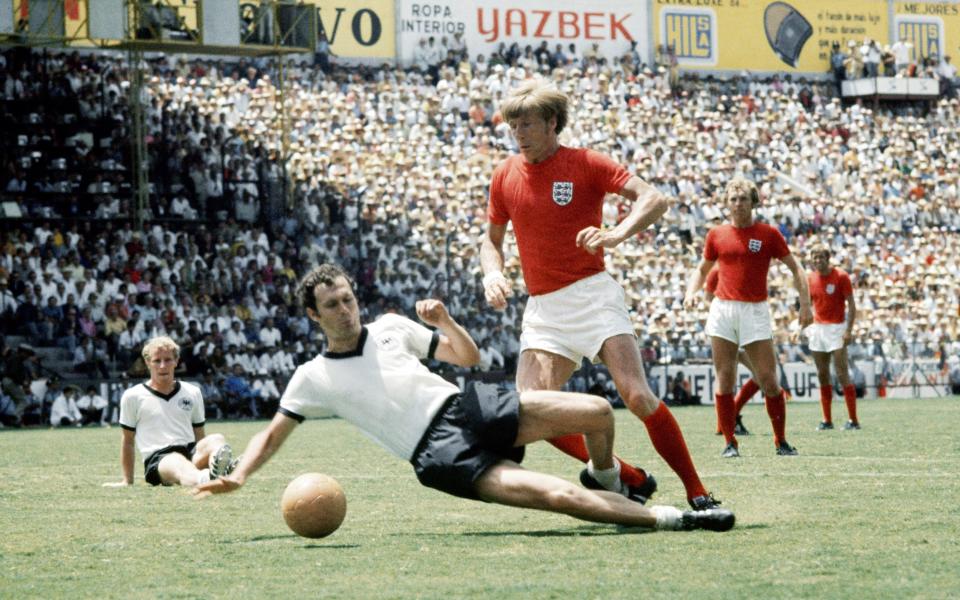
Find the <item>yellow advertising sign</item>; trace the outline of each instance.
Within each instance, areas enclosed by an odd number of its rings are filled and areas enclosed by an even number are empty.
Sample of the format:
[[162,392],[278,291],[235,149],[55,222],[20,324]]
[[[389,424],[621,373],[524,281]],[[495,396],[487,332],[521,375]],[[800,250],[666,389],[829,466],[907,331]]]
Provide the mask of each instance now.
[[960,2],[953,0],[949,1],[894,2],[893,35],[895,39],[903,39],[913,44],[912,55],[913,60],[928,57],[940,57],[944,55],[950,55],[955,58],[960,51]]
[[823,72],[828,70],[831,44],[835,41],[845,48],[847,41],[853,40],[860,46],[866,37],[885,43],[888,38],[888,0],[796,0],[782,1],[760,0],[654,0],[654,37],[657,47],[672,46],[676,52],[679,65],[701,69],[806,72]]
[[307,4],[315,4],[317,11],[318,35],[320,30],[325,33],[334,55],[352,58],[375,58],[392,59],[396,52],[396,24],[394,0],[307,0]]

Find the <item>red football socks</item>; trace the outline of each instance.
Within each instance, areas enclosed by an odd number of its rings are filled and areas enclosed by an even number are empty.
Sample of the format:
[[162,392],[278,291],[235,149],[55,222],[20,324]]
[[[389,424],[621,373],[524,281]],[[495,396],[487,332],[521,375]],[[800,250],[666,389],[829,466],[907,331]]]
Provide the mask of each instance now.
[[[589,460],[589,456],[582,434],[571,434],[547,440],[553,445],[564,453],[585,463]],[[620,458],[615,456],[615,459],[619,461],[621,466],[620,478],[626,485],[635,487],[643,484],[646,480],[646,472],[642,469],[632,466]]]
[[679,426],[671,412],[661,401],[657,409],[643,420],[654,448],[680,478],[686,490],[688,499],[708,494],[700,480]]
[[719,427],[724,437],[727,444],[733,443],[737,447],[737,443],[734,434],[735,423],[736,419],[735,404],[733,394],[715,394],[715,404],[718,415]]
[[774,434],[774,443],[778,448],[785,440],[785,424],[786,418],[785,397],[782,389],[779,394],[775,396],[767,396],[765,399],[766,409],[771,422]]
[[735,415],[739,415],[744,407],[756,393],[760,389],[757,383],[751,378],[740,388],[740,389],[735,398]]
[[854,384],[847,384],[843,389],[844,397],[849,417],[849,420],[856,424],[859,423],[857,416],[856,405],[856,390]]
[[832,413],[831,409],[832,399],[832,388],[829,386],[819,388],[820,400],[823,416],[823,421],[827,423],[832,423]]

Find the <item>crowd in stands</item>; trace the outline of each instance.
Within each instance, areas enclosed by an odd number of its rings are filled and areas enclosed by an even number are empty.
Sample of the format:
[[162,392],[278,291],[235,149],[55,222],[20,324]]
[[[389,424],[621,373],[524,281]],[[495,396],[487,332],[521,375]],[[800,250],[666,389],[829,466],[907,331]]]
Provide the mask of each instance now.
[[[841,103],[827,79],[677,77],[672,65],[644,64],[632,46],[619,57],[603,57],[595,48],[504,48],[489,56],[468,57],[462,45],[442,39],[439,49],[411,68],[328,66],[327,72],[304,61],[289,63],[285,93],[290,127],[285,164],[277,108],[280,95],[269,62],[152,56],[142,65],[150,180],[149,205],[137,206],[131,183],[129,66],[124,59],[101,53],[40,53],[16,48],[0,54],[0,191],[5,218],[0,250],[0,310],[3,332],[20,340],[22,348],[3,343],[3,402],[19,407],[63,391],[31,388],[45,376],[32,347],[57,347],[72,364],[72,375],[92,380],[120,375],[136,377],[140,344],[148,337],[166,333],[182,344],[184,375],[200,381],[215,416],[268,416],[295,365],[318,352],[324,343],[294,300],[296,277],[317,262],[336,261],[354,274],[367,320],[390,310],[411,314],[416,298],[441,297],[483,348],[482,370],[511,372],[517,358],[520,316],[525,298],[515,246],[508,250],[507,270],[519,290],[503,313],[484,304],[478,250],[485,227],[486,186],[494,166],[515,149],[497,108],[512,87],[532,75],[547,77],[576,100],[563,143],[604,152],[676,200],[663,222],[607,253],[608,268],[624,285],[647,364],[708,361],[710,346],[702,333],[707,306],[689,313],[681,308],[685,285],[707,229],[724,218],[719,193],[730,178],[740,175],[757,181],[763,196],[758,215],[779,227],[800,259],[813,241],[827,241],[835,250],[834,262],[852,274],[860,312],[852,358],[937,357],[944,365],[960,355],[960,201],[958,197],[960,103],[946,96],[930,106],[904,105],[882,110]],[[805,359],[788,272],[773,270],[770,286],[776,337],[784,361]],[[630,208],[609,194],[602,217],[611,226]],[[575,380],[584,388],[610,385],[601,374]],[[96,420],[60,411],[58,424]]]
[[852,39],[848,40],[846,49],[841,48],[840,42],[834,42],[831,49],[830,62],[837,88],[839,94],[842,81],[878,77],[920,77],[938,80],[942,95],[949,98],[954,96],[956,87],[957,70],[949,54],[921,56],[909,40],[901,39],[891,44],[882,45],[877,41],[865,36],[862,44]]

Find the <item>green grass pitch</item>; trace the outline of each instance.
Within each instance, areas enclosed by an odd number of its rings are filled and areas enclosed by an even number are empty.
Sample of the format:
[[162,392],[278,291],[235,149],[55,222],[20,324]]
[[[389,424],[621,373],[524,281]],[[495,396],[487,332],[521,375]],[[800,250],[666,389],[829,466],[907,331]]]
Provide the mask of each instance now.
[[[754,435],[741,439],[742,459],[721,459],[722,440],[713,434],[715,419],[712,407],[674,408],[704,481],[738,516],[738,526],[730,533],[627,533],[561,516],[459,500],[419,486],[409,465],[395,459],[341,420],[308,421],[294,432],[283,449],[237,493],[197,502],[182,489],[153,489],[143,483],[139,456],[134,488],[104,489],[100,483],[118,479],[120,429],[0,431],[0,598],[710,598],[924,598],[960,597],[960,399],[932,400],[874,400],[860,403],[862,431],[815,432],[820,407],[812,402],[788,404],[788,439],[801,451],[799,457],[775,457],[766,415],[760,405],[748,405],[743,418]],[[348,499],[347,519],[335,534],[319,541],[298,538],[285,527],[277,505],[284,486],[295,476],[308,470],[331,474],[343,485]],[[626,411],[617,411],[619,453],[656,473],[661,487],[653,502],[685,506],[682,486],[652,449],[642,424]],[[580,465],[542,442],[530,447],[525,465],[576,480]],[[265,423],[210,423],[207,432],[223,432],[240,449]],[[840,402],[834,404],[835,423],[842,424],[846,412]]]

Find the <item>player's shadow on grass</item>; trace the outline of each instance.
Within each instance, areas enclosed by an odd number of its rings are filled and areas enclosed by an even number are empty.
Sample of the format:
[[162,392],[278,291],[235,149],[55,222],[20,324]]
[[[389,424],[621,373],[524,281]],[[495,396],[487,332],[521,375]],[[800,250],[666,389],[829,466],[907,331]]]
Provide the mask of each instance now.
[[[561,537],[587,537],[610,536],[626,534],[636,534],[649,533],[653,530],[641,528],[618,528],[602,526],[586,526],[573,529],[532,531],[474,531],[464,532],[458,535],[473,537],[487,537],[520,536],[540,538]],[[445,537],[451,534],[434,534]]]
[[[655,533],[652,529],[641,527],[625,527],[621,526],[612,528],[608,526],[588,526],[570,530],[528,531],[495,531],[463,532],[462,536],[483,537],[514,536],[541,537],[590,537],[624,535],[637,535]],[[744,525],[737,525],[734,530],[743,530],[768,529],[770,525],[759,523]]]
[[[242,539],[226,541],[229,543],[247,543],[276,540],[289,539],[303,539],[294,534],[279,534],[277,535],[265,535]],[[340,549],[357,548],[361,546],[357,544],[334,544],[308,543],[303,548],[333,549]]]

